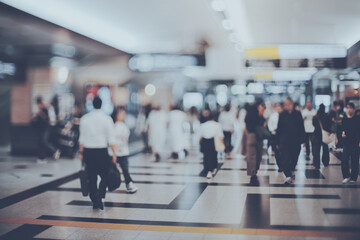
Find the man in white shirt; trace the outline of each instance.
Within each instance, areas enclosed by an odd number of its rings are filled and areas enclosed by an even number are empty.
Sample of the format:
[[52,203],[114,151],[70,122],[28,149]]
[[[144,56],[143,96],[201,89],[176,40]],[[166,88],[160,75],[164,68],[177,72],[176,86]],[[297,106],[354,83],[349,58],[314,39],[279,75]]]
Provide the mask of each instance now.
[[315,109],[312,109],[312,103],[311,101],[307,101],[306,103],[306,107],[302,112],[302,116],[304,120],[304,124],[306,136],[306,160],[310,160],[309,156],[310,154],[310,140],[311,142],[311,146],[313,142],[313,134],[315,130],[314,126],[313,125],[313,119],[314,117],[317,113]]
[[[95,110],[83,116],[80,121],[80,135],[79,139],[80,149],[80,160],[85,162],[89,180],[89,194],[90,198],[93,203],[93,209],[104,209],[101,198],[105,198],[105,195],[107,184],[106,180],[108,171],[110,167],[111,161],[107,149],[109,144],[113,153],[112,161],[116,165],[116,157],[113,133],[114,125],[112,119],[101,110],[102,100],[98,97],[94,97],[93,103]],[[97,184],[97,175],[100,175],[101,179],[99,190]]]

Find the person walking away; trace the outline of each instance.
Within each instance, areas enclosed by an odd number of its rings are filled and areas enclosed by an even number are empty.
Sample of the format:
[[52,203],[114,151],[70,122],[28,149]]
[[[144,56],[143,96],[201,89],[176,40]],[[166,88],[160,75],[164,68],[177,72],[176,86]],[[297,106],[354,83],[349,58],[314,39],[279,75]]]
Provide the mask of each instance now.
[[257,128],[261,126],[262,121],[259,114],[258,109],[256,105],[249,105],[247,109],[247,113],[245,118],[245,122],[246,126],[243,139],[244,139],[246,143],[245,148],[245,152],[242,153],[246,155],[247,167],[247,175],[250,176],[250,185],[257,185],[259,184],[258,180],[257,175],[262,157],[262,153],[263,141],[258,139],[256,135]]
[[306,138],[303,120],[302,116],[300,112],[294,109],[294,103],[290,98],[286,98],[284,102],[284,110],[279,116],[279,118],[276,136],[276,146],[279,150],[284,170],[284,173],[286,177],[285,184],[291,184],[293,179],[295,178],[294,172],[296,167],[299,155],[301,148],[301,144],[305,145],[305,138]]
[[313,144],[314,131],[315,129],[312,122],[313,118],[316,114],[316,110],[314,109],[312,109],[312,102],[308,100],[306,103],[306,107],[305,108],[302,112],[302,116],[304,121],[304,125],[306,134],[305,144],[306,152],[306,160],[310,160],[310,142],[311,144],[311,148]]
[[320,169],[320,156],[321,146],[323,151],[322,158],[322,162],[326,168],[329,164],[330,158],[329,153],[329,149],[328,144],[324,143],[322,137],[322,130],[323,130],[330,133],[332,132],[331,127],[332,124],[330,116],[325,113],[325,108],[324,104],[321,104],[318,111],[316,116],[313,119],[313,125],[315,129],[314,133],[313,144],[312,152],[313,156],[313,164],[315,168],[316,169]]
[[50,134],[49,112],[44,103],[43,98],[39,96],[36,100],[38,110],[35,116],[32,121],[38,133],[38,158],[37,162],[40,163],[45,163],[47,162],[46,157],[48,153],[52,153],[51,154],[55,160],[59,159],[60,155],[60,151],[54,146],[51,144],[49,140]]
[[184,124],[187,120],[187,116],[185,112],[181,111],[181,110],[180,106],[176,105],[175,105],[172,110],[169,114],[169,135],[171,144],[171,148],[172,152],[171,156],[174,160],[179,158],[179,153],[185,150],[185,141],[187,136],[186,135],[184,131]]
[[[355,107],[354,103],[349,102],[346,106],[347,113],[342,120],[342,125],[343,133],[342,131],[343,145],[343,153],[342,157],[343,157],[341,166],[343,178],[343,184],[349,183],[355,183],[357,180],[359,172],[359,164],[360,132],[360,120],[359,116],[355,116]],[[351,167],[351,172],[349,171]],[[351,163],[349,166],[349,162]]]
[[230,104],[226,104],[224,111],[221,112],[218,120],[222,127],[224,136],[225,152],[225,158],[231,158],[232,145],[231,142],[232,135],[234,132],[234,127],[235,117],[232,111],[231,110],[231,106]]
[[[114,136],[113,137],[114,129],[114,124],[112,119],[101,110],[102,101],[99,97],[95,97],[93,101],[94,110],[84,115],[80,120],[80,127],[79,146],[80,160],[85,162],[89,180],[89,196],[93,204],[93,209],[104,209],[104,207],[101,198],[105,198],[107,183],[107,174],[111,165],[111,160],[108,154],[108,146],[110,146],[113,154],[112,157],[112,161],[115,165],[117,160],[116,156]],[[98,174],[102,178],[98,189],[97,180]]]
[[145,106],[143,106],[138,115],[136,123],[135,133],[140,136],[141,136],[143,141],[144,147],[142,151],[144,153],[151,153],[151,151],[149,145],[149,141],[148,134],[146,129],[147,121],[149,115],[151,111],[151,105],[149,104]]
[[224,137],[223,131],[221,126],[222,125],[215,121],[216,115],[210,114],[205,122],[200,125],[200,131],[201,137],[200,144],[201,150],[204,156],[203,161],[204,168],[203,172],[207,174],[206,177],[209,179],[215,176],[217,169],[218,165],[217,152],[215,146],[215,137],[219,138],[220,141],[223,141]]
[[166,112],[159,107],[155,107],[154,110],[151,111],[149,115],[148,122],[148,127],[149,143],[151,147],[152,152],[154,153],[156,163],[157,162],[159,162],[161,158],[160,159],[160,154],[165,150],[165,146],[167,133],[167,127],[168,117]]
[[282,103],[278,103],[275,107],[275,111],[270,115],[268,122],[268,127],[271,133],[270,141],[271,145],[271,148],[275,155],[276,165],[277,163],[278,168],[278,172],[283,172],[283,165],[282,163],[279,149],[276,146],[276,134],[278,125],[279,117],[283,110],[283,105]]
[[[116,154],[117,161],[122,169],[122,173],[125,179],[126,187],[128,193],[134,193],[139,189],[134,183],[130,175],[129,170],[129,165],[128,158],[130,153],[129,150],[129,140],[130,132],[129,128],[125,124],[126,115],[126,111],[121,108],[114,111],[113,117],[114,123],[115,121],[114,128],[114,142]],[[111,148],[108,148],[108,152],[111,157],[113,155]]]

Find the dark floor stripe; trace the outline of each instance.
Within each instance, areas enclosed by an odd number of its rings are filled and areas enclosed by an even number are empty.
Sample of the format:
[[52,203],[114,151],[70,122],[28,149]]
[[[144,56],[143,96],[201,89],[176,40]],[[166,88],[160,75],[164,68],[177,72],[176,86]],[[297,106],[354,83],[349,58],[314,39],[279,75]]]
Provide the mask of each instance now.
[[131,168],[146,169],[171,169],[171,167],[165,167],[157,166],[159,167],[145,166],[131,166],[130,164],[129,168],[131,169]]
[[129,173],[132,175],[149,176],[182,176],[197,177],[200,175],[196,174],[179,174],[163,173],[140,173],[133,172]]
[[182,192],[169,204],[168,209],[186,210],[190,210],[201,195],[208,185],[208,183],[191,183],[187,184]]
[[341,199],[339,195],[321,195],[315,194],[311,195],[305,194],[271,194],[270,197],[273,198],[286,198],[293,199],[291,198],[298,199]]
[[[51,189],[51,191],[56,191],[71,192],[81,192],[81,189],[79,188],[74,188],[58,187],[60,188]],[[112,193],[119,193],[124,194],[128,192],[125,190],[116,190],[111,192]]]
[[263,194],[247,194],[246,200],[245,202],[243,214],[241,219],[240,226],[242,228],[269,228],[270,224],[270,196],[267,194],[261,195]]
[[78,178],[78,172],[72,174],[59,179],[55,180],[27,190],[21,192],[4,198],[0,200],[0,209],[4,208],[29,198],[47,191],[53,188],[55,188],[61,185],[76,179]]
[[25,224],[7,233],[0,237],[1,240],[26,240],[31,239],[42,232],[51,227],[52,226]]
[[323,210],[325,214],[336,214],[353,215],[360,215],[360,209],[358,208],[324,208]]
[[[282,187],[299,188],[327,188],[325,189],[334,188],[353,188],[355,189],[360,188],[360,185],[355,185],[357,184],[352,185],[336,184],[302,184],[298,183],[300,184],[293,184],[289,185],[281,184],[271,184],[268,186],[273,187]],[[295,181],[296,183],[296,180]]]
[[[247,171],[247,168],[223,168],[220,170],[231,171]],[[271,169],[261,168],[257,171],[278,171],[278,169]]]
[[324,226],[307,226],[287,225],[272,225],[271,224],[270,229],[287,230],[314,230],[314,231],[318,230],[322,231],[339,232],[358,232],[360,238],[360,228],[355,226],[328,226],[330,227]]
[[172,185],[184,185],[192,182],[184,182],[186,181],[182,182],[166,181],[134,181],[135,183],[142,184],[157,184]]
[[[136,208],[155,209],[166,209],[168,208],[168,204],[156,204],[136,203],[129,203],[111,202],[104,202],[104,206],[107,207],[126,208]],[[92,206],[92,202],[90,201],[75,200],[68,203],[67,204],[67,205],[82,206]]]
[[197,227],[216,227],[233,228],[237,228],[240,226],[237,224],[227,224],[209,223],[187,222],[183,222],[161,221],[155,221],[139,220],[117,219],[96,218],[78,217],[55,216],[47,215],[43,215],[38,218],[38,219],[49,220],[60,220],[71,221],[86,222],[107,223],[124,224],[147,225],[171,226]]
[[305,171],[305,175],[307,179],[325,179],[325,178],[319,170],[315,169],[306,169]]

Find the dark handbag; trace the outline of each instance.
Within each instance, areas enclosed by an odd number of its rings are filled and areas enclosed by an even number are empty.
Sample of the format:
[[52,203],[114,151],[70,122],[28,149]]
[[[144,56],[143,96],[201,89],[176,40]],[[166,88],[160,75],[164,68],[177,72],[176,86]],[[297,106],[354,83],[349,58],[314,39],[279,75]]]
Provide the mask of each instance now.
[[108,190],[109,191],[113,191],[120,187],[121,181],[120,173],[116,165],[117,164],[111,163],[107,178]]
[[266,139],[270,139],[271,135],[271,133],[267,127],[261,126],[256,126],[255,131],[255,132],[257,139],[261,140]]
[[82,195],[85,197],[86,196],[88,196],[89,192],[89,182],[88,175],[86,170],[85,163],[83,163],[82,166],[81,170],[79,172],[80,183]]

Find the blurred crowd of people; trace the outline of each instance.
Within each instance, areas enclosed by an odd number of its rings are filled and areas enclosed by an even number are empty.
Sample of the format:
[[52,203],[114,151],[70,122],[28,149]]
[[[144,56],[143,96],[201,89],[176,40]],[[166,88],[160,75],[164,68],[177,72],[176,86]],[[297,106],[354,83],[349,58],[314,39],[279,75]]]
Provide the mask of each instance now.
[[[295,172],[301,150],[303,146],[306,161],[312,161],[314,169],[320,169],[322,163],[324,167],[328,167],[330,163],[330,150],[341,157],[342,167],[343,183],[356,183],[359,172],[360,126],[360,115],[352,102],[347,102],[345,110],[342,102],[334,102],[330,111],[326,112],[323,103],[315,111],[311,101],[307,101],[304,110],[298,104],[294,103],[291,98],[286,98],[283,102],[274,104],[267,104],[261,101],[246,105],[240,108],[229,104],[212,111],[207,104],[200,112],[195,106],[185,112],[180,105],[174,105],[169,112],[157,106],[146,105],[142,107],[137,116],[134,133],[141,137],[144,145],[143,152],[152,154],[154,161],[158,162],[167,159],[185,159],[191,147],[200,145],[200,151],[203,156],[203,168],[202,175],[210,179],[215,176],[220,162],[242,155],[247,164],[247,174],[250,178],[250,184],[255,185],[259,184],[257,176],[261,161],[266,160],[274,156],[279,171],[285,174],[284,183],[291,184],[295,179]],[[105,197],[106,187],[105,175],[108,164],[104,164],[104,158],[111,159],[106,163],[119,163],[124,176],[128,192],[136,192],[137,188],[130,175],[128,159],[129,153],[129,137],[131,132],[126,122],[126,110],[123,106],[115,108],[111,118],[101,110],[101,101],[100,97],[95,97],[93,104],[95,109],[81,117],[78,108],[74,107],[73,113],[65,118],[59,119],[57,100],[53,98],[49,107],[45,106],[43,99],[40,96],[37,100],[38,110],[33,119],[33,125],[37,130],[39,138],[39,162],[44,161],[47,153],[51,154],[57,160],[66,147],[71,147],[73,155],[79,150],[81,159],[88,165],[90,178],[90,197],[94,204],[94,208],[102,208],[101,199]],[[104,180],[97,189],[97,174]],[[68,136],[67,143],[64,136]]]

